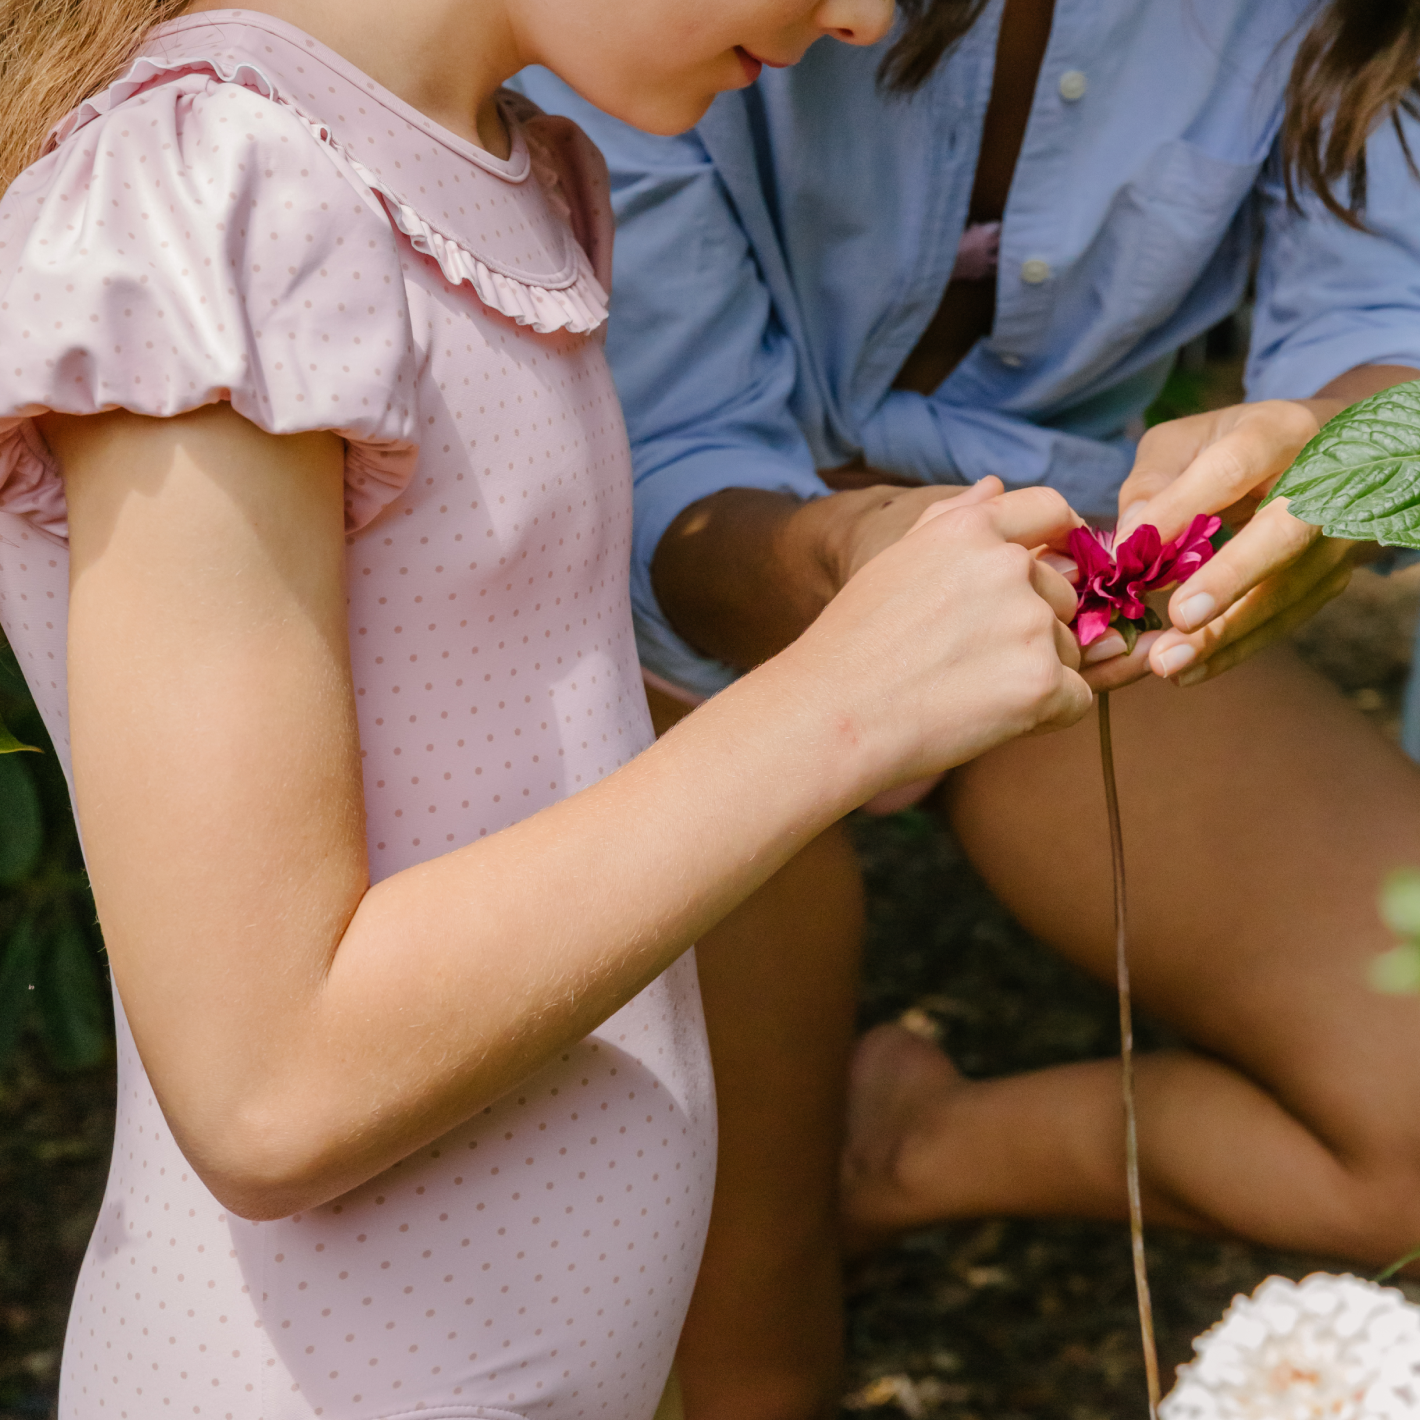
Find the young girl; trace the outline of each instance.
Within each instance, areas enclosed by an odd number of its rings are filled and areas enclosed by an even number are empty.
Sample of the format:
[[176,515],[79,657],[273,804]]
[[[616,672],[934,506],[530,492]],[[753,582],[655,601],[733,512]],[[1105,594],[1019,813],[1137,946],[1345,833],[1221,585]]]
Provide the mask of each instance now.
[[714,1106],[690,943],[842,813],[883,788],[962,761],[1021,731],[1074,721],[1090,702],[1067,625],[1075,600],[1065,580],[1026,550],[1061,540],[1075,520],[1056,493],[986,488],[924,524],[863,573],[805,638],[652,748],[626,595],[631,483],[625,434],[600,345],[608,227],[605,175],[580,132],[497,92],[518,67],[543,62],[626,121],[667,133],[694,123],[717,90],[746,85],[764,62],[791,63],[821,34],[865,44],[889,22],[885,0],[733,0],[710,10],[678,0],[407,0],[280,0],[254,9],[48,0],[7,14],[3,126],[16,176],[0,208],[0,612],[71,778],[119,1003],[120,1103],[111,1183],[78,1286],[61,1381],[65,1419],[547,1416],[646,1420],[660,1401],[700,1256],[714,1175]]

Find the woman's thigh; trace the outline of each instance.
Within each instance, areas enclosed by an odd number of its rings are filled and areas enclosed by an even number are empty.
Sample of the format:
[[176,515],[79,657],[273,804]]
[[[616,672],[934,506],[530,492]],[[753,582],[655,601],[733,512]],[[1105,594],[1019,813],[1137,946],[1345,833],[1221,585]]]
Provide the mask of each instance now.
[[[1261,1083],[1344,1157],[1386,1139],[1410,1141],[1420,1130],[1420,1001],[1376,995],[1365,983],[1366,962],[1391,943],[1376,908],[1384,874],[1399,864],[1420,864],[1420,771],[1286,648],[1267,653],[1204,686],[1184,691],[1154,680],[1115,694],[1111,705],[1128,872],[1131,958],[1137,1000],[1203,1050],[1224,1058]],[[1110,866],[1095,717],[1066,732],[1013,743],[956,772],[947,790],[950,812],[967,851],[994,890],[1030,930],[1101,979],[1113,979]]]

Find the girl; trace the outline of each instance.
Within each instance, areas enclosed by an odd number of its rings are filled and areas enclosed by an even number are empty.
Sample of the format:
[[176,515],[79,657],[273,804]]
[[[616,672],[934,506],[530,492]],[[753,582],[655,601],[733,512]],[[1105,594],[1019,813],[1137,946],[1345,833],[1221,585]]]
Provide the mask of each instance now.
[[[537,102],[583,119],[611,163],[620,219],[611,359],[628,414],[637,471],[633,588],[642,661],[660,680],[651,708],[663,726],[795,637],[858,568],[955,486],[992,474],[1059,487],[1088,516],[1179,531],[1197,511],[1226,511],[1237,526],[1323,419],[1420,368],[1420,188],[1411,87],[1420,68],[1420,5],[1413,0],[909,0],[903,25],[877,53],[823,46],[802,65],[720,99],[691,135],[652,139],[593,112],[546,75],[525,81]],[[1125,657],[1118,636],[1091,647],[1096,687],[1155,674],[1116,702],[1138,986],[1149,1009],[1195,1045],[1140,1064],[1146,1211],[1169,1222],[1383,1263],[1420,1237],[1420,1085],[1413,1007],[1368,993],[1362,964],[1387,941],[1373,904],[1385,868],[1420,857],[1420,776],[1327,689],[1275,648],[1220,677],[1343,587],[1360,548],[1324,537],[1271,505],[1171,599],[1175,625]],[[862,898],[849,844],[826,834],[704,942],[698,960],[721,1096],[722,1186],[682,1353],[688,1405],[699,1417],[823,1417],[835,1409],[837,1158],[842,1138]],[[1125,1216],[1117,1065],[1107,1061],[969,1083],[928,1043],[888,1025],[857,1047],[843,1205],[858,1243],[942,1218],[1000,1214]],[[1109,863],[1094,735],[1086,728],[1006,747],[954,772],[938,800],[993,889],[1039,936],[1106,981],[1112,978]],[[1159,428],[1138,444],[1139,422],[1179,350],[1240,303],[1257,272],[1249,405]],[[1162,677],[1213,682],[1178,696]]]
[[61,1383],[65,1420],[181,1414],[245,1420],[383,1416],[648,1418],[658,1407],[698,1263],[715,1167],[714,1109],[690,943],[836,817],[883,787],[969,758],[1014,733],[1076,720],[1090,701],[1067,630],[1074,593],[1027,549],[1059,543],[1075,520],[1056,493],[993,488],[923,525],[864,574],[809,636],[653,749],[629,623],[629,452],[600,345],[608,238],[604,172],[576,129],[498,91],[523,64],[544,62],[627,122],[674,132],[768,61],[794,61],[820,34],[868,44],[889,22],[886,0],[735,0],[709,12],[680,0],[408,0],[279,0],[242,11],[134,0],[45,1],[8,10],[3,85],[10,171],[35,156],[0,204],[0,611],[71,778],[119,1003],[120,1105],[110,1186],[77,1289]]

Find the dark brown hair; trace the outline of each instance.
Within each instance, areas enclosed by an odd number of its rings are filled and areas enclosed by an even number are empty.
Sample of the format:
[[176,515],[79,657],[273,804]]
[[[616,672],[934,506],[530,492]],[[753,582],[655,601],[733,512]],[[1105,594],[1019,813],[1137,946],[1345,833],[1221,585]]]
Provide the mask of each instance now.
[[969,31],[985,7],[988,0],[898,0],[899,34],[883,60],[879,73],[880,82],[891,92],[908,93],[917,89],[924,83],[947,52]]
[[[1332,212],[1354,227],[1360,227],[1367,196],[1366,140],[1385,122],[1392,123],[1413,175],[1420,177],[1401,123],[1402,114],[1416,116],[1420,85],[1420,0],[1330,0],[1302,41],[1291,71],[1282,147],[1288,194],[1295,206],[1299,189],[1312,189]],[[1343,179],[1349,188],[1344,206],[1335,193]]]
[[[1332,212],[1352,226],[1361,227],[1367,192],[1366,142],[1385,122],[1392,122],[1413,173],[1420,175],[1401,126],[1401,114],[1420,115],[1420,0],[1328,0],[1317,13],[1298,50],[1290,76],[1282,138],[1282,154],[1288,193],[1294,205],[1301,191],[1312,189]],[[986,0],[898,0],[902,25],[880,68],[880,80],[888,91],[906,94],[920,87],[947,53],[967,33],[985,8]],[[1347,189],[1344,204],[1336,190],[1344,183]]]

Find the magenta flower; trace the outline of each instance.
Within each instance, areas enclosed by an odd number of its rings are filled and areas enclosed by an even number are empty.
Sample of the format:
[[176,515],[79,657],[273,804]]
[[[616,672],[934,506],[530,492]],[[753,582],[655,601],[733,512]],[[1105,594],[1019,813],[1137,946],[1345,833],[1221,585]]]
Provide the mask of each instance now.
[[1115,550],[1113,533],[1084,528],[1072,530],[1068,549],[1079,567],[1077,612],[1072,625],[1081,646],[1088,646],[1102,637],[1112,626],[1121,632],[1130,651],[1141,631],[1159,628],[1163,624],[1145,603],[1145,594],[1187,579],[1214,554],[1210,539],[1222,525],[1218,516],[1199,515],[1181,536],[1163,545],[1157,528],[1147,523],[1135,529]]

